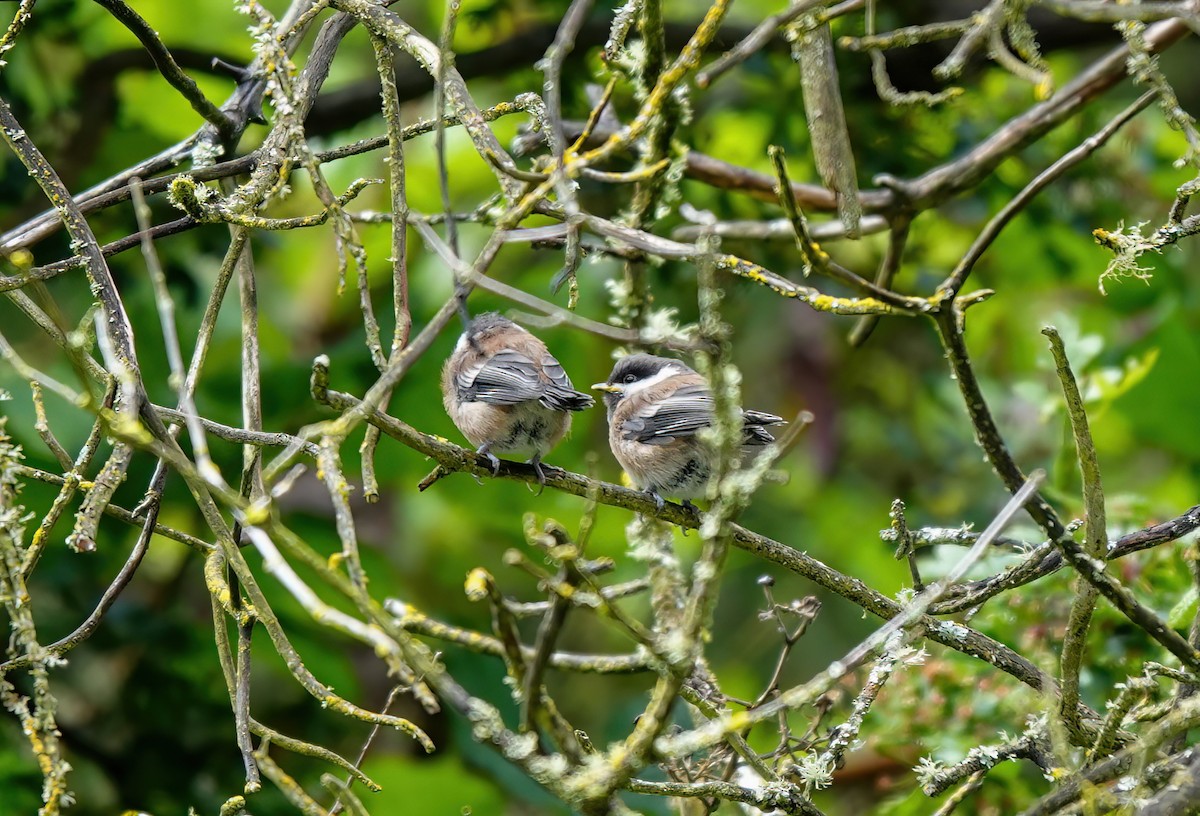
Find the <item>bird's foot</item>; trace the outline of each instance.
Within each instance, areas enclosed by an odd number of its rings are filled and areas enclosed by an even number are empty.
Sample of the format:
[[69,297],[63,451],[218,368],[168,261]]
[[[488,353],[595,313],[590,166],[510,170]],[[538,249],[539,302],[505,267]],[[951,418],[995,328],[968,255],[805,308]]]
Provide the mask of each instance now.
[[528,462],[532,467],[536,475],[539,487],[535,495],[540,496],[544,490],[546,483],[546,474],[541,459],[540,454],[535,454]]
[[665,506],[665,500],[655,489],[648,489],[644,491],[655,503],[656,511],[661,512]]
[[[694,515],[698,526],[702,513],[699,507],[692,503],[690,499],[684,499],[682,502],[682,507],[690,513]],[[688,534],[688,527],[681,526],[682,534],[686,537]]]
[[500,459],[490,452],[490,443],[486,443],[478,448],[476,453],[485,457],[491,466],[493,477],[498,476],[500,468]]

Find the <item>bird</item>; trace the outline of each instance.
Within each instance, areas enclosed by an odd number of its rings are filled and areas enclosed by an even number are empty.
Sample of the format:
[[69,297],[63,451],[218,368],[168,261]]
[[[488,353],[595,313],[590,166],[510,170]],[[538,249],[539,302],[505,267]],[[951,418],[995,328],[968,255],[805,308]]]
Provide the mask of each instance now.
[[[713,452],[697,435],[700,430],[711,425],[714,418],[714,403],[711,390],[703,376],[679,360],[644,354],[633,354],[620,359],[615,365],[607,381],[593,385],[593,389],[604,392],[609,428],[609,443],[615,457],[637,487],[650,495],[660,510],[664,506],[663,494],[682,499],[685,506],[692,507],[691,499],[704,496],[712,476]],[[743,446],[765,446],[775,440],[766,427],[784,424],[782,417],[760,411],[742,410]]]
[[541,340],[516,323],[496,313],[481,313],[469,322],[442,370],[443,405],[455,425],[491,464],[494,475],[499,473],[499,454],[529,459],[542,489],[546,482],[541,458],[565,436],[571,425],[571,414],[594,406],[593,396],[576,390],[563,368]]

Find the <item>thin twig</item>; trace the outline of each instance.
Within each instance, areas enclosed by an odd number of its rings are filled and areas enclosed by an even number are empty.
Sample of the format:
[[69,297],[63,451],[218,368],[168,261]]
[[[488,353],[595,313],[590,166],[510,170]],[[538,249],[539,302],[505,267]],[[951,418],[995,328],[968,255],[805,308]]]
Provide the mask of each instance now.
[[[1104,498],[1096,452],[1092,439],[1082,398],[1070,367],[1062,341],[1056,329],[1048,326],[1041,331],[1048,338],[1065,398],[1083,482],[1083,498],[1086,516],[1084,554],[1090,559],[1103,565],[1103,557],[1108,548]],[[1076,595],[1071,607],[1061,653],[1059,713],[1071,733],[1079,731],[1076,708],[1079,697],[1080,676],[1089,628],[1098,590],[1090,582],[1081,579],[1076,582]]]
[[121,0],[93,0],[104,8],[135,35],[150,56],[159,72],[188,102],[195,111],[216,128],[223,138],[232,138],[234,126],[229,116],[210,101],[176,62],[155,31],[137,12]]

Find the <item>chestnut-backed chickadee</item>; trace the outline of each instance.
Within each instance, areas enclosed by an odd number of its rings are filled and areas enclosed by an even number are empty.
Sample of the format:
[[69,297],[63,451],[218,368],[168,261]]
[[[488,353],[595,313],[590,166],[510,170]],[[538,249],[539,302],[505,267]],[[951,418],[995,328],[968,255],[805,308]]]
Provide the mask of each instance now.
[[[704,496],[712,474],[712,450],[697,437],[697,432],[713,423],[714,403],[709,386],[702,376],[681,361],[636,353],[618,361],[606,383],[597,383],[593,388],[604,392],[609,424],[609,441],[613,454],[637,487],[649,493],[661,509],[664,494],[681,498],[690,507],[690,499]],[[743,446],[764,446],[775,439],[764,427],[785,423],[781,417],[761,412],[743,411]]]
[[540,459],[564,437],[571,424],[569,412],[587,409],[595,403],[591,396],[575,390],[561,365],[548,351],[544,343],[522,327],[495,313],[484,313],[471,320],[442,370],[443,404],[456,426],[498,472],[497,453],[529,458],[543,487],[545,478]]

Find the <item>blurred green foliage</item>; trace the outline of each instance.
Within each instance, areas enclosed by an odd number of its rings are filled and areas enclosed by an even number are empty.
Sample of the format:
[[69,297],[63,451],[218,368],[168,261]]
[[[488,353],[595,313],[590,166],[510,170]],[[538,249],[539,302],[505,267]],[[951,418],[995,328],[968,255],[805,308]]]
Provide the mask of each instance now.
[[[1200,496],[1200,293],[1195,242],[1154,258],[1154,279],[1096,287],[1108,258],[1088,234],[1096,227],[1160,221],[1186,171],[1171,168],[1183,142],[1151,109],[1087,163],[1038,197],[983,258],[970,284],[998,291],[969,315],[967,336],[977,371],[1017,461],[1050,470],[1053,499],[1067,518],[1080,513],[1078,474],[1041,325],[1058,325],[1088,395],[1114,532],[1177,515]],[[1006,498],[977,446],[935,336],[924,321],[885,319],[865,347],[852,351],[843,340],[852,319],[811,312],[742,280],[727,280],[725,308],[748,405],[788,416],[806,407],[817,421],[782,466],[789,479],[764,488],[742,522],[891,594],[910,584],[907,569],[878,538],[894,496],[907,501],[912,525],[985,524]],[[198,554],[156,537],[146,561],[101,628],[53,675],[78,814],[215,812],[243,783]],[[469,603],[460,589],[469,569],[485,566],[508,593],[531,600],[539,595],[530,577],[503,564],[528,512],[577,527],[585,503],[549,490],[537,498],[519,484],[450,477],[421,495],[414,487],[432,464],[385,439],[376,461],[383,500],[355,506],[373,595],[400,598],[450,623],[487,631],[489,610]],[[0,76],[0,91],[74,191],[80,190],[190,134],[201,121],[156,74],[130,68],[112,77],[110,109],[98,120],[83,93],[93,65],[111,52],[137,47],[129,34],[93,3],[43,0]],[[262,319],[264,427],[290,431],[328,415],[307,396],[313,355],[330,355],[335,388],[361,394],[374,380],[352,284],[339,295],[332,233],[326,228],[253,237]],[[885,690],[844,773],[866,767],[854,789],[898,816],[930,809],[908,770],[922,754],[952,761],[1039,705],[1030,691],[960,655],[936,648],[925,667],[902,670]],[[363,766],[386,790],[365,802],[377,813],[548,813],[562,810],[532,783],[474,740],[455,716],[428,717],[402,695],[394,711],[429,730],[440,750],[426,758],[400,735],[381,734]],[[865,56],[839,57],[862,181],[882,172],[908,178],[968,148],[1032,102],[1032,88],[995,69],[976,73],[965,97],[950,107],[891,110],[870,94]],[[769,143],[786,147],[794,180],[813,181],[796,73],[787,56],[772,50],[694,99],[694,119],[679,135],[695,149],[765,173]],[[981,188],[917,219],[897,287],[927,293],[953,267],[983,222],[1049,162],[1106,122],[1135,92],[1127,84],[1001,167]],[[781,639],[756,613],[765,605],[755,579],[772,572],[780,600],[812,594],[812,585],[733,552],[708,654],[727,694],[753,699],[771,672]],[[30,583],[43,643],[64,635],[89,613],[136,538],[136,530],[106,518],[98,552],[77,556],[63,547],[69,513]],[[309,669],[345,697],[371,709],[381,706],[391,685],[368,650],[331,636],[269,579],[263,585]],[[293,682],[265,639],[256,639],[253,714],[274,728],[354,757],[368,729],[324,711]],[[1060,574],[984,608],[972,624],[1049,669],[1054,666],[1070,596],[1067,577]],[[548,685],[563,711],[600,746],[623,735],[644,702],[651,678],[550,675]],[[147,0],[136,5],[171,47],[248,61],[247,21],[228,4]],[[187,353],[228,238],[226,229],[213,225],[159,241]],[[141,257],[130,251],[110,261],[133,322],[150,397],[172,402],[152,295]],[[787,668],[784,682],[805,680],[875,627],[853,604],[818,592],[825,606]],[[236,307],[224,311],[196,399],[201,414],[237,426],[240,338]],[[407,376],[388,409],[421,430],[462,441],[442,410],[436,381],[455,334],[448,331]],[[466,2],[456,47],[465,53],[498,41],[530,24],[560,20],[566,2]],[[1102,603],[1084,680],[1085,700],[1095,706],[1147,644]],[[40,778],[13,720],[0,721],[0,812],[32,813],[37,807]],[[1159,614],[1168,614],[1190,584],[1176,549],[1122,561],[1122,576]],[[602,410],[578,417],[572,437],[549,457],[553,463],[615,481]],[[539,332],[579,386],[604,379],[611,365],[612,345],[567,328]],[[337,551],[330,509],[310,474],[281,501],[288,524],[324,554]],[[413,318],[418,329],[451,293],[452,277],[413,235],[408,246]],[[461,131],[447,136],[454,207],[470,211],[493,190],[494,180]],[[36,434],[28,387],[0,366],[8,426],[32,467],[55,468]],[[518,245],[502,252],[493,276],[544,297],[562,255]],[[512,715],[500,661],[436,643],[453,674]],[[1016,763],[988,777],[977,812],[1009,812],[1046,789],[1037,772]],[[10,228],[45,207],[12,155],[0,158],[0,227]],[[69,383],[70,368],[9,303],[0,301],[0,324],[27,360]],[[441,210],[431,136],[407,144],[410,206],[430,214]],[[683,198],[723,219],[779,217],[775,206],[685,181]],[[694,269],[668,263],[651,271],[657,307],[674,306],[682,323],[695,320]],[[625,552],[627,512],[601,507],[589,554],[617,559],[616,581],[641,573]],[[527,62],[470,82],[478,104],[488,105],[541,85],[531,53]],[[612,260],[587,260],[580,274],[580,313],[603,322],[610,314],[604,283],[621,273]],[[327,90],[349,87],[375,75],[369,42],[356,31],[339,52]],[[560,641],[565,649],[601,652],[629,649],[617,632],[576,612]],[[724,248],[790,277],[800,273],[792,242],[728,241]],[[388,227],[362,226],[384,331],[389,294]],[[78,269],[47,284],[70,324],[82,317],[91,297]],[[80,411],[50,398],[50,425],[68,450],[78,450],[92,423]],[[333,189],[385,173],[380,152],[326,166]],[[186,530],[204,530],[182,484],[171,479],[161,522]],[[566,65],[566,115],[585,116],[583,88],[596,64],[594,53]],[[827,247],[842,263],[870,276],[883,245],[875,238]],[[90,219],[102,242],[133,232],[132,214],[121,206]],[[137,457],[116,503],[132,508],[150,478],[152,461]],[[400,12],[430,37],[440,26],[441,3],[410,3]],[[321,148],[383,132],[378,116],[313,140]],[[299,177],[294,194],[270,212],[279,218],[312,213],[319,207]],[[321,763],[285,754],[283,766],[313,791]],[[584,181],[580,193],[598,213],[621,206],[607,187]],[[775,7],[766,1],[738,3],[732,23],[746,28]],[[291,812],[269,785],[251,801],[256,816]],[[56,491],[32,482],[23,491],[28,510],[44,513]],[[215,460],[227,474],[241,466],[239,448],[212,439]],[[850,812],[855,798],[842,785],[817,803],[832,813]],[[1065,51],[1051,56],[1055,77],[1069,78],[1086,57]],[[70,254],[60,234],[36,246],[37,264]],[[210,99],[224,99],[231,82],[192,70]],[[358,198],[356,209],[387,209],[387,190],[377,185]],[[460,237],[468,258],[487,234],[465,224]],[[921,564],[934,575],[954,553],[925,552]],[[510,306],[481,293],[471,298],[473,312]],[[406,104],[405,121],[430,114],[428,98]],[[832,725],[862,681],[848,677]],[[504,143],[517,133],[515,116],[493,126]],[[695,21],[689,4],[673,3],[670,19]],[[342,452],[354,474],[360,432]],[[653,228],[664,235],[680,222],[672,213]],[[693,539],[677,539],[681,558],[694,557]],[[164,200],[154,202],[156,219],[174,218]],[[624,116],[635,102],[623,91],[615,105]],[[664,803],[638,796],[637,807],[661,809]],[[979,566],[982,574],[1004,565],[998,556]],[[254,147],[260,128],[249,131],[241,150]]]

